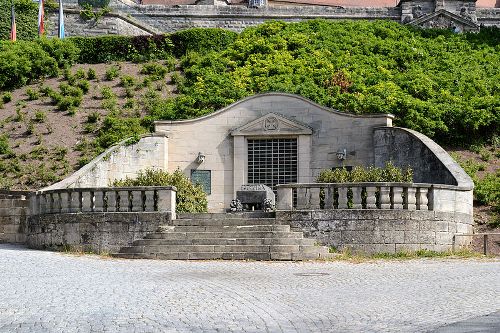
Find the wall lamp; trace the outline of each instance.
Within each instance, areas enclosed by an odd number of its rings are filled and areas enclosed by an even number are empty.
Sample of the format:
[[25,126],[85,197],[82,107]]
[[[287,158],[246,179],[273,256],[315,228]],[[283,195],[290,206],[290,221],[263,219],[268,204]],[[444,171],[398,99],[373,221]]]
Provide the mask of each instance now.
[[197,157],[196,160],[197,163],[200,164],[204,162],[206,157],[205,154],[204,154],[201,152],[199,152]]
[[336,157],[341,161],[345,160],[347,155],[346,149],[345,148],[343,149],[339,149],[336,153]]

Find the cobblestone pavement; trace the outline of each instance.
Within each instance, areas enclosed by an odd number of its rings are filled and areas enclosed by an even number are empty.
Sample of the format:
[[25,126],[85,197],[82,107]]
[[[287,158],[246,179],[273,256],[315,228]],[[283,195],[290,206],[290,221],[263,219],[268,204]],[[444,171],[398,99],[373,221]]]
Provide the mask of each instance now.
[[383,261],[357,264],[342,262],[291,263],[283,262],[238,262],[216,261],[205,262],[130,260],[101,258],[96,256],[81,256],[30,250],[10,245],[0,245],[0,332],[427,332],[489,314],[500,310],[500,260],[441,260]]

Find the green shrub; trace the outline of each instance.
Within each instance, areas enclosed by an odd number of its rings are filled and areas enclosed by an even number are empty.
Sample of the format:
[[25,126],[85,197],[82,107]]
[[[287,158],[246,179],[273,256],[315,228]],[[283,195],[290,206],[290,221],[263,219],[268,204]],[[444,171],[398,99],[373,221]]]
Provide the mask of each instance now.
[[31,88],[28,88],[26,91],[26,95],[28,96],[28,100],[32,101],[35,100],[39,99],[40,95],[41,94],[37,91]]
[[487,174],[481,179],[475,179],[475,188],[474,192],[476,200],[481,204],[486,205],[490,205],[500,209],[500,170],[497,170],[496,173]]
[[40,87],[39,91],[42,95],[46,97],[50,97],[50,96],[54,91],[51,87],[47,86],[44,86]]
[[109,99],[116,98],[116,96],[113,92],[111,88],[112,87],[107,86],[103,86],[101,89],[101,94],[103,99]]
[[159,80],[164,79],[167,73],[168,73],[168,69],[164,66],[160,64],[156,63],[148,63],[143,65],[141,70],[141,74],[145,74],[149,76],[152,80]]
[[91,124],[96,123],[98,122],[101,116],[99,112],[95,111],[94,111],[88,115],[87,119],[87,123]]
[[87,94],[90,88],[90,84],[89,81],[85,80],[80,80],[76,82],[75,86],[79,88],[84,93],[82,94]]
[[363,182],[392,182],[413,183],[413,171],[410,167],[404,168],[400,168],[393,165],[392,162],[387,162],[384,168],[380,168],[371,166],[368,167],[356,166],[350,171],[345,168],[339,168],[332,170],[325,170],[321,171],[316,180],[318,183],[340,183]]
[[77,97],[81,98],[83,95],[83,90],[78,87],[71,86],[65,83],[61,83],[59,86],[60,91],[63,96],[70,96]]
[[111,116],[107,116],[103,121],[102,125],[99,131],[97,139],[97,145],[102,148],[105,149],[118,142],[124,139],[124,138],[136,136],[145,133],[146,129],[141,125],[141,120],[137,118],[119,118]]
[[82,101],[82,96],[63,96],[61,100],[57,103],[58,109],[61,111],[74,111],[70,113],[74,115],[75,108],[81,105]]
[[238,35],[237,33],[227,30],[216,28],[192,28],[174,33],[171,37],[175,47],[175,52],[177,56],[181,56],[191,51],[202,53],[213,51],[220,51],[224,50],[235,41]]
[[89,68],[87,73],[87,77],[89,80],[93,80],[97,78],[96,72],[93,68]]
[[127,178],[123,180],[117,180],[111,186],[174,186],[177,188],[176,199],[176,212],[189,212],[193,213],[198,212],[207,212],[207,197],[200,184],[194,184],[178,169],[172,173],[160,170],[147,169],[143,171],[140,171],[135,179]]
[[109,6],[110,0],[78,0],[78,4],[81,6],[86,5],[90,5],[91,7],[102,8]]
[[136,83],[135,78],[129,75],[124,75],[120,77],[120,85],[125,88],[128,88],[134,86]]
[[35,113],[34,118],[33,116],[33,121],[40,123],[44,123],[46,121],[47,117],[46,113],[45,112],[41,110],[37,110]]
[[120,73],[120,69],[118,66],[114,65],[113,65],[106,70],[105,75],[106,80],[111,81],[118,77]]
[[104,63],[114,61],[146,61],[158,59],[164,59],[170,55],[173,45],[168,35],[154,35],[150,36],[111,36],[89,37],[77,37],[67,38],[80,49],[79,63]]
[[58,74],[58,66],[57,61],[46,52],[43,49],[40,45],[34,42],[29,42],[17,41],[16,43],[4,42],[0,42],[0,89],[11,89],[21,87],[31,82],[36,79],[55,76]]
[[6,135],[1,135],[0,138],[0,155],[7,154],[10,152],[9,139]]
[[86,78],[86,74],[84,70],[84,69],[81,68],[76,71],[75,76],[78,79],[84,79]]
[[12,94],[10,92],[6,92],[2,95],[2,99],[3,103],[9,103],[12,99]]

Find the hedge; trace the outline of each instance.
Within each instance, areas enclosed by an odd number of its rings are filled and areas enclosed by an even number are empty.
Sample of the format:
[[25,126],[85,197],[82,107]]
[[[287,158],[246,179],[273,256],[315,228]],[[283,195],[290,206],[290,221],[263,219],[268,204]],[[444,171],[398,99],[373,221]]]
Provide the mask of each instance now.
[[[15,5],[17,40],[30,40],[36,38],[38,34],[37,17],[38,19],[38,3],[36,3],[31,0],[14,0]],[[7,40],[10,38],[11,26],[11,0],[0,0],[0,23],[0,40]]]
[[174,53],[177,56],[181,56],[191,51],[202,53],[205,53],[209,51],[219,51],[223,50],[236,40],[238,34],[232,31],[216,28],[194,28],[190,29],[179,31],[171,35],[171,38],[175,46]]

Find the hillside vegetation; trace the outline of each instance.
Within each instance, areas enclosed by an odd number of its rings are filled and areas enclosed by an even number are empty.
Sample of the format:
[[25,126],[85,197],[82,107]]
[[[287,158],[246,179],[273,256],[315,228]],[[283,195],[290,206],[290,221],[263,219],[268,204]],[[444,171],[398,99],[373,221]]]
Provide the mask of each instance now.
[[[134,37],[112,36],[95,38],[37,39],[32,41],[0,42],[0,88],[3,92],[2,126],[0,143],[2,187],[31,188],[54,182],[119,140],[153,130],[153,121],[159,119],[187,119],[207,114],[247,96],[262,92],[277,91],[299,94],[318,103],[345,112],[362,113],[391,113],[396,116],[395,125],[411,128],[422,132],[444,145],[463,146],[488,144],[493,161],[497,161],[500,123],[500,28],[483,28],[479,34],[454,34],[448,31],[420,30],[387,21],[335,21],[314,20],[296,23],[271,22],[247,29],[239,34],[218,29],[192,29],[168,35]],[[25,182],[24,166],[44,159],[54,159],[52,170],[43,173],[46,177],[30,175]],[[49,138],[57,134],[68,139],[55,142]],[[493,183],[499,180],[493,169],[490,178]],[[58,124],[66,124],[71,130],[61,131]],[[31,151],[41,146],[47,149],[37,153]],[[47,123],[52,123],[49,129],[44,129]]]

